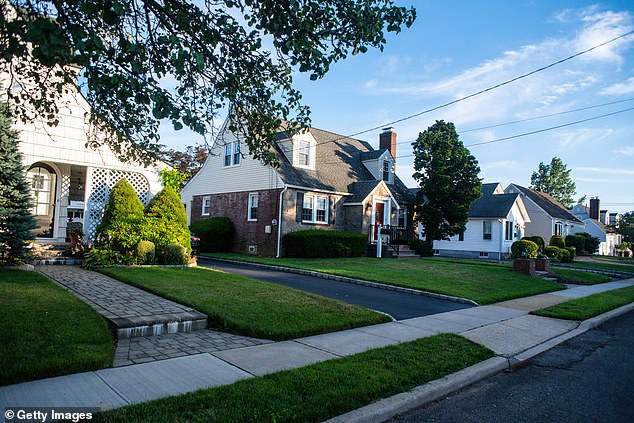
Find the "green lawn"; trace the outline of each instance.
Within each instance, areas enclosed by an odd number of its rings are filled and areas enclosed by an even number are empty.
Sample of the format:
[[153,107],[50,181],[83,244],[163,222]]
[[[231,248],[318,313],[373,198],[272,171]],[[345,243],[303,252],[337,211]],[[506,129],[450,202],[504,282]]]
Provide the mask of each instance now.
[[608,276],[601,274],[583,271],[568,269],[551,267],[551,273],[558,277],[565,282],[586,284],[589,285],[603,283],[607,282],[611,279]]
[[563,288],[554,282],[514,273],[509,265],[472,261],[435,258],[405,259],[347,258],[337,259],[279,259],[248,256],[227,253],[210,255],[227,259],[248,260],[269,264],[299,268],[423,290],[471,299],[481,304],[486,304],[558,290]]
[[267,339],[281,340],[391,321],[389,317],[362,307],[289,288],[281,285],[259,281],[205,268],[107,268],[99,269],[102,273],[161,296],[192,307],[197,310],[208,315],[211,326],[228,332]]
[[453,334],[443,334],[393,346],[368,351],[363,353],[261,377],[243,380],[227,386],[213,388],[97,414],[94,419],[99,422],[311,422],[321,421],[358,408],[380,399],[407,391],[417,386],[442,377],[492,357],[493,353],[486,348]]
[[612,263],[608,260],[605,260],[605,263],[592,262],[580,261],[576,261],[568,265],[572,266],[591,269],[600,270],[612,271],[627,272],[634,273],[634,265],[628,265],[616,264]]
[[634,286],[600,293],[581,298],[570,300],[560,304],[535,311],[531,313],[547,317],[582,321],[630,303],[634,301]]
[[0,356],[2,363],[0,367],[0,386],[24,381],[104,368],[112,366],[113,350],[113,340],[105,320],[89,306],[42,275],[34,272],[2,269],[0,275]]

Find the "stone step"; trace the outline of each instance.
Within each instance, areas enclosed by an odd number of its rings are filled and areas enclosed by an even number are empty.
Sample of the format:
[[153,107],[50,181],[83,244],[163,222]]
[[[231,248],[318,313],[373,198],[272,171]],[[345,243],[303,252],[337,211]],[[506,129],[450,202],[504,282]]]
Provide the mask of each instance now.
[[34,260],[32,264],[36,266],[49,265],[81,265],[84,260],[80,258],[62,257],[45,257],[47,258],[42,258]]
[[162,315],[138,316],[122,318],[107,318],[116,329],[118,339],[126,339],[138,337],[142,337],[155,336],[164,334],[183,333],[206,329],[207,325],[207,315],[193,310],[188,312],[173,313]]

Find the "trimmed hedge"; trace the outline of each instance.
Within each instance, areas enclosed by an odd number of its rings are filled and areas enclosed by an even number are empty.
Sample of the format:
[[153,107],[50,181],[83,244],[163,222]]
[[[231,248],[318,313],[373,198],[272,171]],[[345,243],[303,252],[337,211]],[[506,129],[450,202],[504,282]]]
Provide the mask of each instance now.
[[223,217],[213,217],[208,219],[197,221],[191,224],[189,228],[193,232],[200,238],[200,249],[202,253],[215,252],[226,252],[230,251],[232,246],[234,233],[234,226],[230,219]]
[[311,258],[357,257],[366,255],[368,239],[366,235],[357,233],[349,232],[322,230],[302,230],[289,233],[284,236],[283,243],[286,257]]
[[585,248],[585,237],[577,234],[571,234],[566,236],[565,240],[566,246],[575,248],[577,252],[582,252]]
[[511,257],[514,259],[529,258],[537,258],[537,253],[539,248],[537,244],[530,240],[524,239],[522,240],[513,242],[511,246]]
[[149,264],[153,264],[155,260],[155,244],[150,241],[142,240],[137,245],[135,251],[135,255],[137,259],[137,264],[144,265]]
[[409,246],[413,249],[414,253],[422,257],[433,257],[433,242],[431,241],[421,240],[419,239],[409,240]]
[[554,246],[560,248],[564,248],[567,246],[563,237],[559,235],[554,235],[550,237],[549,246]]
[[191,251],[190,242],[190,236],[187,224],[187,216],[179,194],[169,187],[165,187],[159,193],[150,200],[146,209],[146,225],[144,229],[144,239],[153,242],[157,249],[163,248],[170,244],[181,244],[187,251]]
[[534,242],[538,246],[538,250],[543,250],[545,246],[545,242],[543,238],[540,236],[532,236],[528,237],[523,237],[522,240],[526,240]]
[[552,262],[560,262],[561,259],[560,248],[555,246],[546,246],[544,249],[544,254],[551,259]]

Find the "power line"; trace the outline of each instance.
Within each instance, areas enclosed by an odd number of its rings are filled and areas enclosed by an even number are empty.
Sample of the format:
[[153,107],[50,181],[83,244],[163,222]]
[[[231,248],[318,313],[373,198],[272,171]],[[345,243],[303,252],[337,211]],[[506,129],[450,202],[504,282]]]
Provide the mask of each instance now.
[[316,143],[316,145],[320,145],[339,141],[347,138],[351,138],[360,135],[417,117],[457,103],[477,96],[540,72],[575,58],[630,35],[634,34],[634,30],[628,32],[584,50],[578,52],[574,54],[547,65],[505,81],[479,91],[457,99],[422,111],[393,121],[361,131],[345,136],[341,136],[331,140]]
[[542,115],[530,118],[523,119],[511,121],[503,123],[480,127],[463,130],[460,131],[461,134],[471,132],[487,129],[495,128],[509,125],[519,123],[537,120],[550,117],[558,116],[575,112],[587,110],[617,104],[634,100],[634,98],[629,98],[627,99],[621,100],[595,105],[554,113],[550,114]]

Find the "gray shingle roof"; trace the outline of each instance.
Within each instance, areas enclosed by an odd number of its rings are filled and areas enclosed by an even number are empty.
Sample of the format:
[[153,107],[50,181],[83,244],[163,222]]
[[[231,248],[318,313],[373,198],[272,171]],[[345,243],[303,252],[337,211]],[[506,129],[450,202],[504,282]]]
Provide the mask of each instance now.
[[[310,127],[310,132],[316,141],[316,157],[315,170],[294,167],[286,157],[280,152],[280,165],[278,172],[284,183],[289,185],[293,185],[316,189],[340,192],[351,192],[356,198],[357,192],[350,191],[352,185],[361,182],[373,182],[375,187],[378,182],[361,161],[361,155],[367,155],[382,154],[381,150],[374,150],[367,142],[347,137],[319,129]],[[387,185],[399,204],[413,204],[415,199],[395,174],[394,183]],[[289,135],[285,131],[278,134],[277,140],[289,139]],[[358,195],[362,193],[361,189],[365,185],[358,185]]]
[[348,191],[352,193],[353,195],[345,199],[345,203],[355,203],[362,202],[376,187],[381,181],[379,180],[374,180],[372,181],[361,181],[352,183],[349,187]]
[[[517,198],[520,194],[492,194],[493,190],[490,190],[491,194],[482,196],[471,204],[469,212],[469,218],[506,218]],[[485,185],[494,185],[492,184],[482,184]]]
[[379,158],[385,151],[388,151],[385,149],[378,149],[380,150],[376,150],[365,152],[360,153],[359,157],[361,161],[371,160],[375,160]]
[[482,191],[482,195],[485,196],[493,195],[495,189],[501,184],[497,183],[484,183],[486,184],[482,184],[481,191]]
[[551,216],[557,218],[582,223],[580,220],[550,195],[543,192],[534,190],[513,184],[516,187],[523,193]]

